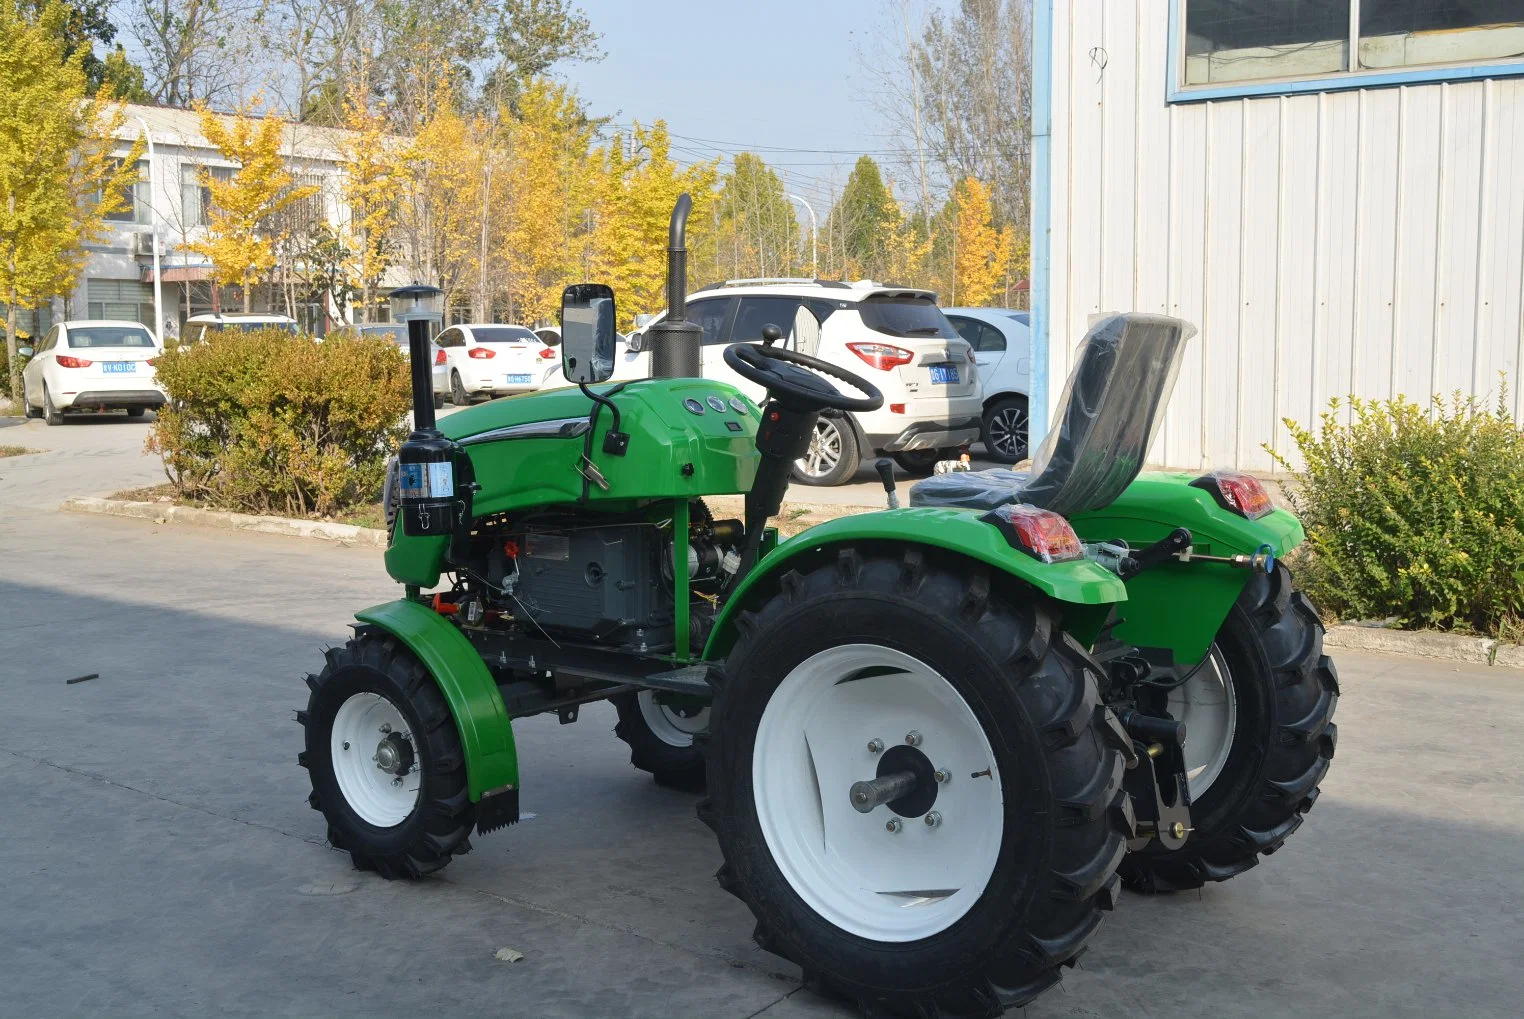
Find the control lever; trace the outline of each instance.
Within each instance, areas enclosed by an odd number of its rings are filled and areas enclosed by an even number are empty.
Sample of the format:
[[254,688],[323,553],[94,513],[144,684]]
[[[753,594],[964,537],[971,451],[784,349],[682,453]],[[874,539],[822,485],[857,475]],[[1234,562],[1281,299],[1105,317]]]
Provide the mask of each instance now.
[[1129,579],[1148,568],[1163,563],[1190,548],[1193,540],[1191,532],[1184,527],[1175,529],[1166,537],[1155,543],[1132,553],[1118,562],[1117,575],[1124,580]]
[[879,458],[875,464],[875,468],[880,477],[887,496],[887,505],[890,510],[900,508],[893,475],[894,465],[890,458]]
[[761,332],[761,336],[764,346],[770,347],[782,338],[782,333],[780,328],[772,323],[762,325]]

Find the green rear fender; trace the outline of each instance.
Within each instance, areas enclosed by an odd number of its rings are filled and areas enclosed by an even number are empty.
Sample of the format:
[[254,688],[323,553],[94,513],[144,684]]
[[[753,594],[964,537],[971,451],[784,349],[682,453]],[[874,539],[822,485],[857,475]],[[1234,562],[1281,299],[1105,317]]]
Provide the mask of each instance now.
[[918,545],[953,552],[986,564],[1016,578],[1058,602],[1067,604],[1063,627],[1086,647],[1093,641],[1113,604],[1126,599],[1128,590],[1116,576],[1088,560],[1046,564],[1009,545],[997,529],[979,519],[980,511],[942,508],[906,508],[853,515],[822,523],[780,543],[740,584],[719,615],[705,647],[705,660],[723,659],[735,641],[735,619],[755,590],[766,590],[769,579],[847,544],[892,542],[904,546]]
[[358,620],[381,628],[403,642],[424,664],[443,694],[452,712],[465,755],[470,799],[478,802],[483,794],[519,787],[516,751],[510,719],[492,675],[469,640],[445,618],[420,603],[404,599],[368,608],[356,614]]
[[[1191,530],[1196,554],[1219,556],[1254,553],[1267,544],[1279,559],[1304,541],[1303,526],[1293,514],[1280,509],[1253,522],[1220,506],[1210,492],[1190,485],[1196,474],[1148,474],[1137,479],[1115,502],[1103,509],[1074,515],[1070,521],[1083,540],[1090,542],[1122,539],[1135,549],[1154,543],[1179,526]],[[1203,659],[1250,576],[1247,570],[1218,564],[1169,562],[1144,572],[1126,582],[1128,601],[1114,635],[1120,640],[1140,646],[1170,649],[1178,663],[1191,664]]]

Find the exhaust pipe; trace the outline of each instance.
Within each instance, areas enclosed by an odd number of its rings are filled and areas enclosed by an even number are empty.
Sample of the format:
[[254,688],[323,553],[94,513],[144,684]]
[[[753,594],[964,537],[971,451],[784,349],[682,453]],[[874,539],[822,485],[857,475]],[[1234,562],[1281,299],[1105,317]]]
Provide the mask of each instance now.
[[684,192],[678,198],[670,218],[667,278],[668,310],[664,319],[646,330],[647,345],[652,352],[652,376],[658,378],[701,377],[700,356],[702,331],[700,327],[685,320],[686,290],[686,223],[692,204],[690,195]]

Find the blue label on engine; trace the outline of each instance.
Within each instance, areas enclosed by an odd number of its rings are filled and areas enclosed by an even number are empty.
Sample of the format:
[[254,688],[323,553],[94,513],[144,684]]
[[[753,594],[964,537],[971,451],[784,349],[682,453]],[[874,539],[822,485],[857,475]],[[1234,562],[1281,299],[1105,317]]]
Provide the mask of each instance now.
[[399,488],[401,496],[408,499],[418,499],[427,497],[426,485],[425,464],[399,464],[400,469],[399,478]]

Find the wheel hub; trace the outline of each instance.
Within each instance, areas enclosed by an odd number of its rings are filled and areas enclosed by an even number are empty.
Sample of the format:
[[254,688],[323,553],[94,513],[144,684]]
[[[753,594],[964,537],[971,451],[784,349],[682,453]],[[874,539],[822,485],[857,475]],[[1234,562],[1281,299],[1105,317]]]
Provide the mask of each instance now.
[[378,743],[375,756],[376,767],[382,771],[399,777],[407,774],[411,771],[415,757],[411,743],[401,734],[394,732],[388,734]]
[[889,748],[880,758],[875,780],[854,782],[849,791],[849,799],[855,809],[866,814],[880,805],[887,805],[890,811],[902,817],[913,818],[927,814],[935,803],[938,791],[937,770],[918,746],[900,745]]

